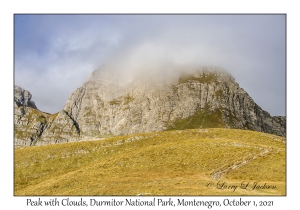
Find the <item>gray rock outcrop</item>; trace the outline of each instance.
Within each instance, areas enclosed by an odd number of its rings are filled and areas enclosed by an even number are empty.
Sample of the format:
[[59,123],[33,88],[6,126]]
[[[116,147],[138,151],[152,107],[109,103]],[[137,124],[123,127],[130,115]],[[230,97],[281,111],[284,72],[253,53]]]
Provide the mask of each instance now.
[[35,103],[31,100],[31,96],[30,92],[19,87],[15,85],[14,108],[14,143],[15,147],[19,147],[35,145],[41,145],[46,144],[73,141],[77,141],[79,138],[79,133],[76,127],[76,123],[67,115],[65,111],[62,111],[53,115],[39,111],[35,105]]
[[42,134],[45,124],[45,115],[37,109],[34,102],[30,100],[32,96],[29,91],[23,89],[15,85],[14,90],[14,143],[16,147],[23,146],[28,146],[32,145],[33,141],[38,138]]
[[18,86],[15,85],[14,90],[14,105],[17,106],[23,106],[30,107],[36,109],[37,109],[34,102],[32,101],[31,100],[32,96],[29,91],[23,89]]

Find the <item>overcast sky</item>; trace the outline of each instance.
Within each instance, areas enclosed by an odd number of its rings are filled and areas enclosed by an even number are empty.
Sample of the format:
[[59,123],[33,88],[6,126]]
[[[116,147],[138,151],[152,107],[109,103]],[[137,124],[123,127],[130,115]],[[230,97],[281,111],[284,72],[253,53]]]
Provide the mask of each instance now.
[[285,15],[14,15],[14,22],[15,84],[31,92],[33,100],[41,111],[52,113],[62,110],[70,94],[82,85],[94,69],[112,60],[124,62],[124,69],[141,67],[141,65],[150,65],[167,62],[180,65],[195,63],[203,66],[207,65],[220,66],[230,72],[242,88],[247,91],[257,104],[273,116],[285,115],[286,68],[286,25]]

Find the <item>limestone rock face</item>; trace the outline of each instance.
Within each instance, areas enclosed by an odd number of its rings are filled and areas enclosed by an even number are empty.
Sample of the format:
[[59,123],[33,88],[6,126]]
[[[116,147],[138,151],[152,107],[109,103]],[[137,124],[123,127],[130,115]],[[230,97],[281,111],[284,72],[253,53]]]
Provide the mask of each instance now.
[[32,96],[29,91],[23,89],[18,86],[15,85],[14,90],[14,103],[18,106],[23,106],[30,107],[36,109],[37,109],[34,102],[32,101],[31,100]]
[[[198,112],[219,113],[220,123],[216,126],[223,127],[245,129],[249,129],[278,135],[285,136],[285,117],[271,117],[270,114],[262,110],[244,90],[237,84],[232,76],[227,72],[223,70],[211,67],[195,70],[187,74],[183,73],[179,74],[177,78],[171,82],[163,81],[157,82],[148,77],[143,79],[139,79],[125,85],[116,84],[107,79],[107,71],[96,70],[85,84],[71,95],[64,109],[78,124],[82,136],[89,137],[100,136],[104,134],[122,135],[127,134],[154,131],[159,131],[170,129],[178,120],[190,118],[191,120]],[[199,128],[207,125],[197,122]]]
[[34,103],[31,99],[32,95],[28,91],[21,88],[15,85],[14,92],[14,136],[15,138],[14,143],[16,147],[25,146],[29,146],[33,144],[34,140],[38,138],[42,133],[46,122],[44,114],[38,110]]
[[74,141],[78,140],[79,136],[79,132],[76,127],[76,123],[63,111],[53,115],[39,111],[36,107],[33,101],[31,101],[31,93],[15,85],[14,110],[14,143],[15,147],[19,147],[36,145],[40,145],[52,143],[66,142],[70,141]]
[[67,142],[78,141],[79,139],[79,131],[80,133],[77,123],[73,120],[71,119],[65,111],[60,111],[60,112],[54,115],[50,116],[48,116],[48,123],[41,137],[36,143],[35,145],[43,145],[51,143],[51,144],[56,143],[62,143]]
[[[174,129],[202,128],[207,127],[222,127],[254,130],[286,137],[286,117],[273,117],[267,112],[261,109],[245,91],[237,84],[232,76],[227,71],[212,67],[200,67],[194,70],[182,71],[173,74],[165,75],[156,74],[140,75],[131,81],[124,82],[123,77],[110,73],[108,67],[101,67],[93,72],[87,81],[79,88],[71,94],[63,110],[55,115],[44,116],[46,120],[44,124],[35,117],[29,129],[37,130],[33,137],[36,145],[99,138],[105,135],[117,135]],[[23,96],[18,101],[21,105],[15,109],[16,116],[25,116],[28,111],[20,109],[20,106],[28,108],[31,96]],[[28,140],[20,138],[14,142],[19,144],[23,141],[24,146],[30,145]],[[18,120],[19,124],[28,124],[28,116],[22,120]],[[18,130],[23,129],[21,125]]]

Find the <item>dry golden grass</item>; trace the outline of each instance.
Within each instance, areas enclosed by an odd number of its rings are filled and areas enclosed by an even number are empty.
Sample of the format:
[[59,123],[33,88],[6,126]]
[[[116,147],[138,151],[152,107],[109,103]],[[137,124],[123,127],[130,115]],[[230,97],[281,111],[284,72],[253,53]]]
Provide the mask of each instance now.
[[[286,171],[285,138],[258,132],[233,129],[215,128],[214,129],[170,131],[155,133],[149,133],[115,137],[102,140],[29,147],[15,150],[15,160],[14,189],[15,195],[285,195],[285,177]],[[253,189],[256,181],[262,187],[265,183],[275,189]],[[241,184],[244,186],[248,183],[247,189],[242,189]]]

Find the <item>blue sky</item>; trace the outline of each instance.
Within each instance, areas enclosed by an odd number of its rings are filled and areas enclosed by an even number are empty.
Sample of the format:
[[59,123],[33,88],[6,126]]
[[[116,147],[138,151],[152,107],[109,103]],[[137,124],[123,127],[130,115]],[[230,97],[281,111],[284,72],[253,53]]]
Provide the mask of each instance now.
[[30,91],[37,106],[40,110],[52,113],[62,110],[70,94],[83,84],[94,69],[111,60],[119,62],[128,68],[137,68],[137,64],[150,66],[154,63],[169,61],[175,64],[183,64],[196,63],[200,65],[211,65],[223,67],[233,75],[241,87],[245,89],[257,104],[272,115],[285,115],[286,59],[285,15],[14,15],[14,40],[15,84]]

